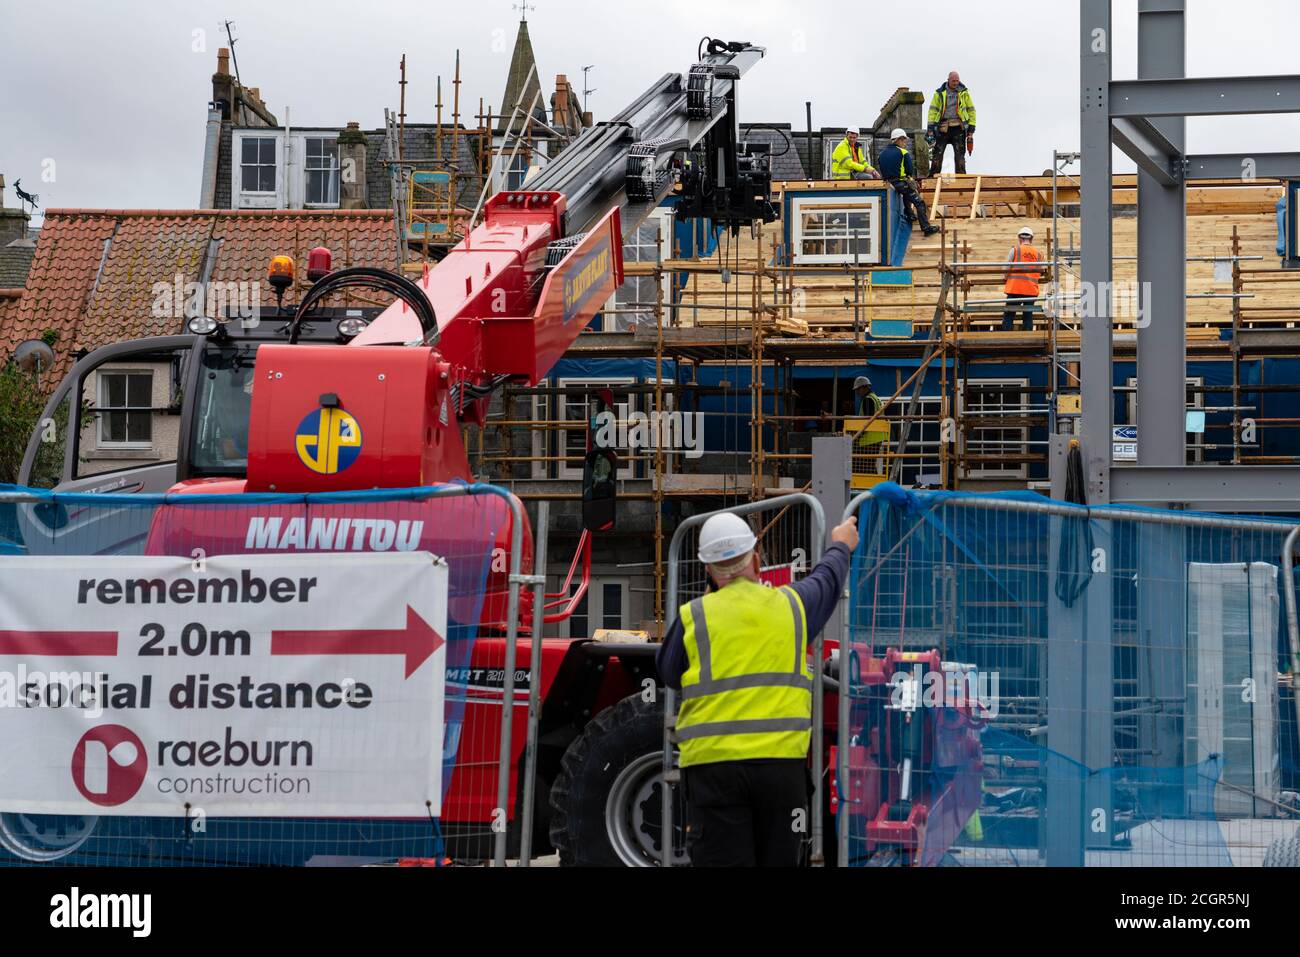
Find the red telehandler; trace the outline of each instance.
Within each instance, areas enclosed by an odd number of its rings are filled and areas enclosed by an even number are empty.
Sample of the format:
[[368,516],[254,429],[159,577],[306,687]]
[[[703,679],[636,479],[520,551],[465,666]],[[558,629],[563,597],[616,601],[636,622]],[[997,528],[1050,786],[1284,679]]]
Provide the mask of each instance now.
[[[677,218],[702,218],[734,232],[756,220],[774,221],[768,145],[739,142],[735,98],[740,77],[765,54],[759,46],[705,39],[688,74],[667,73],[618,115],[587,130],[520,189],[496,192],[465,239],[416,280],[373,267],[326,271],[297,304],[252,324],[203,315],[187,323],[187,334],[116,343],[82,358],[51,397],[44,420],[60,423],[65,434],[56,447],[38,432],[30,441],[20,480],[65,492],[302,493],[413,487],[474,480],[462,441],[462,424],[483,424],[493,392],[505,383],[538,384],[623,282],[622,243],[654,209],[672,196]],[[621,754],[619,768],[659,748],[663,713],[633,695],[655,676],[653,646],[549,639],[543,642],[535,848],[553,842],[567,863],[644,864],[660,856],[658,795],[653,761],[606,780],[595,765]],[[494,747],[501,714],[507,575],[493,562],[470,666],[461,677],[470,692],[442,823],[452,858],[480,859],[490,854],[495,791]],[[68,413],[100,366],[164,362],[173,370],[180,437],[176,461],[91,475],[81,473],[82,417]],[[113,543],[112,521],[39,506],[22,511],[31,546],[72,554],[141,551],[170,554],[179,543],[203,542],[209,554],[245,551],[289,512],[243,509],[219,522],[199,511],[174,510],[146,536]],[[546,621],[566,618],[586,590],[591,538],[585,532],[562,596],[548,596]],[[358,286],[397,297],[385,311],[331,308],[330,296]],[[515,707],[512,739],[515,776],[521,778],[526,708]],[[531,642],[518,641],[515,688],[526,691]],[[445,555],[447,529],[426,529],[420,546]],[[532,626],[532,596],[523,588],[518,612],[521,634]],[[512,786],[508,814],[518,842],[520,788]],[[522,574],[532,573],[532,535],[523,529]],[[271,280],[290,279],[293,262],[277,256]],[[498,524],[497,549],[510,549],[509,515]],[[14,847],[14,822],[0,821],[0,842]],[[347,547],[373,547],[373,532],[348,538]],[[607,824],[606,803],[612,792],[625,802]],[[385,519],[401,524],[402,502],[386,505]],[[317,436],[304,455],[298,440],[303,433]],[[591,507],[608,512],[613,500],[602,496]],[[317,250],[312,265],[319,268],[329,255]]]
[[[187,333],[104,346],[80,361],[52,396],[45,417],[65,430],[61,443],[33,434],[19,481],[69,492],[169,492],[181,494],[308,493],[417,487],[473,479],[460,433],[463,423],[483,424],[493,392],[506,383],[538,384],[621,284],[623,242],[658,205],[672,196],[678,218],[702,218],[729,230],[774,218],[769,148],[737,139],[737,82],[765,53],[757,46],[704,39],[698,62],[685,74],[667,73],[616,117],[587,130],[521,189],[500,191],[485,204],[481,223],[417,280],[371,267],[325,271],[299,303],[253,325],[201,315],[187,324]],[[662,706],[640,694],[655,677],[654,645],[543,640],[534,848],[555,847],[565,864],[652,865],[665,851],[659,824]],[[493,564],[469,669],[459,677],[469,691],[458,755],[441,821],[451,857],[470,861],[490,856],[495,806],[495,743],[503,707],[507,576]],[[180,437],[176,461],[89,476],[79,472],[83,417],[69,413],[100,366],[167,362],[174,376]],[[288,512],[250,509],[177,527],[181,508],[140,536],[109,545],[111,522],[57,507],[24,509],[32,552],[43,546],[64,554],[173,553],[180,543],[203,542],[208,555],[246,551],[254,541],[282,552],[271,521],[290,518],[292,506]],[[518,847],[526,708],[514,707],[509,843]],[[565,618],[585,591],[591,542],[585,533],[569,577],[582,573],[579,587],[548,598],[546,620]],[[357,286],[396,297],[386,310],[357,311],[328,306],[331,295]],[[39,837],[0,814],[0,844],[23,855]],[[379,547],[388,526],[368,525],[342,547]],[[526,694],[531,642],[517,642],[515,687]],[[420,546],[444,555],[448,529],[428,529]],[[532,533],[524,528],[521,572],[532,574]],[[382,519],[401,530],[402,503],[388,503]],[[532,624],[531,595],[518,606],[521,634]],[[509,550],[512,528],[501,522],[496,546]],[[291,272],[293,262],[277,256],[272,277]],[[680,834],[672,843],[675,861],[682,858]],[[314,507],[313,516],[329,518],[328,506]]]

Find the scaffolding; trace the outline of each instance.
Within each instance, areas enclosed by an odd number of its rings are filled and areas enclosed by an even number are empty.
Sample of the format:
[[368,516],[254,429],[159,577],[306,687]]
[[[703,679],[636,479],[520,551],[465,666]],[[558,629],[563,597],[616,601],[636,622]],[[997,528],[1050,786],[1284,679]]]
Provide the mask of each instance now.
[[[460,50],[456,50],[449,124],[444,124],[444,110],[448,105],[444,99],[442,76],[437,76],[432,162],[427,165],[404,161],[402,154],[404,139],[399,128],[395,137],[397,154],[401,178],[394,185],[394,204],[407,254],[403,269],[410,274],[419,274],[463,239],[471,215],[461,202],[463,191],[478,192],[488,181],[488,158],[491,151],[491,132],[480,100],[476,127],[462,126]],[[405,62],[402,66],[404,84]]]
[[[620,454],[620,499],[645,503],[653,510],[653,527],[641,530],[656,569],[662,568],[663,536],[673,530],[671,511],[745,503],[812,488],[811,434],[875,438],[854,469],[854,486],[866,487],[886,477],[910,486],[975,491],[1032,488],[1047,492],[1051,436],[1071,432],[1078,413],[1079,323],[1074,319],[1078,257],[1067,207],[1078,200],[1077,184],[1059,169],[1056,176],[1033,178],[1031,194],[999,177],[985,182],[980,193],[992,218],[1020,218],[1031,209],[1047,220],[1042,293],[1034,305],[1032,330],[1000,331],[1006,262],[988,255],[989,241],[970,234],[987,218],[945,217],[940,236],[912,249],[911,284],[887,286],[881,281],[900,267],[861,264],[793,265],[772,226],[732,240],[722,236],[709,257],[684,259],[672,240],[661,240],[647,260],[626,262],[626,278],[648,280],[605,310],[608,317],[637,317],[624,331],[583,334],[565,356],[571,360],[640,359],[654,372],[609,388],[626,415],[698,410],[713,438],[706,454],[693,460],[659,443]],[[1242,368],[1262,357],[1300,358],[1300,308],[1255,304],[1251,297],[1264,285],[1300,282],[1300,274],[1262,267],[1261,255],[1248,255],[1235,227],[1222,255],[1187,257],[1190,269],[1231,268],[1231,292],[1189,292],[1214,317],[1189,323],[1189,351],[1193,358],[1232,366],[1232,384],[1193,383],[1188,395],[1212,420],[1191,451],[1196,460],[1274,461],[1259,454],[1263,438],[1242,442],[1242,420],[1251,419],[1258,432],[1297,428],[1300,418],[1260,415],[1259,398],[1272,391],[1300,394],[1300,383],[1250,383]],[[524,500],[579,501],[590,383],[553,381],[530,388],[508,386],[484,429],[466,428],[476,477],[509,485]],[[838,370],[870,367],[882,408],[871,417],[846,407],[852,381]],[[807,380],[795,376],[810,365],[829,372],[829,398],[821,409],[809,404]],[[1119,319],[1116,326],[1116,362],[1135,360],[1134,323]],[[1015,384],[996,380],[997,372],[1010,364],[1038,370]],[[911,337],[873,337],[891,321],[911,325]],[[656,570],[655,618],[664,620],[662,571]],[[970,204],[952,184],[945,186],[954,209],[970,210]],[[1200,183],[1205,203],[1232,204],[1215,198],[1219,185]],[[1249,200],[1245,208],[1257,215],[1264,201]],[[1117,191],[1133,188],[1116,176]],[[1121,382],[1117,397],[1133,391]]]

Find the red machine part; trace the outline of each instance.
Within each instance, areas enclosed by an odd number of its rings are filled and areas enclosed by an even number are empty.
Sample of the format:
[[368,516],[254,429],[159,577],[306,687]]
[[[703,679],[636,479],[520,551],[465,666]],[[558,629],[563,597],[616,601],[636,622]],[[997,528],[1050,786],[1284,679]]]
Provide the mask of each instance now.
[[[491,821],[496,792],[498,751],[502,711],[501,703],[505,640],[500,638],[480,638],[475,645],[472,664],[465,676],[448,673],[448,695],[464,690],[465,700],[460,739],[447,745],[456,749],[456,768],[443,809],[443,820],[451,822]],[[515,697],[512,713],[512,753],[508,816],[514,818],[519,793],[519,779],[527,724],[528,676],[531,663],[531,643],[521,641],[517,647]],[[570,639],[544,639],[542,643],[541,678],[541,700],[548,700],[562,664],[575,645]],[[640,690],[613,659],[605,672],[606,678],[593,705],[593,714]]]
[[469,477],[458,425],[450,407],[449,369],[434,349],[387,346],[355,351],[327,345],[296,345],[266,344],[259,349],[250,416],[248,448],[248,491],[317,492],[351,489],[413,487]]
[[[897,851],[903,864],[923,866],[937,864],[957,838],[980,803],[982,753],[977,731],[979,723],[973,702],[941,703],[918,698],[913,709],[901,700],[901,680],[924,682],[928,674],[947,680],[939,651],[913,652],[889,649],[882,659],[866,659],[856,683],[884,696],[883,720],[869,722],[859,733],[859,741],[849,749],[847,782],[836,779],[832,795],[832,812],[838,811],[841,796],[850,803],[853,820],[862,824],[851,828],[867,853]],[[833,757],[831,767],[839,768]]]
[[315,282],[332,271],[332,253],[327,247],[317,246],[308,252],[308,263],[307,276],[310,281]]
[[[454,522],[433,522],[425,505],[417,501],[392,501],[361,510],[347,503],[226,506],[216,509],[174,507],[155,510],[145,549],[148,555],[188,555],[197,542],[210,554],[222,554],[363,551],[388,551],[401,546],[445,555],[482,547],[473,537],[488,521],[497,528],[481,611],[477,612],[483,628],[505,628],[508,597],[512,517],[503,498],[483,495],[475,498],[476,506],[494,510],[495,517],[476,517],[471,528],[457,528]],[[240,494],[249,490],[245,479],[187,481],[174,489],[172,494]],[[533,541],[526,510],[523,514],[521,574],[533,573]],[[531,625],[532,590],[520,589],[520,621]],[[476,609],[448,609],[458,620],[472,620]],[[463,547],[459,535],[467,536]]]
[[[546,266],[549,244],[564,238],[562,227],[565,204],[563,194],[548,192],[509,192],[496,194],[485,206],[484,222],[417,281],[434,308],[440,332],[438,349],[452,368],[452,376],[478,385],[504,375],[534,384],[545,376],[624,280],[619,209],[613,208],[598,225],[576,241],[561,263],[551,269]],[[365,346],[420,341],[424,335],[414,313],[399,301],[374,320],[350,345]],[[478,419],[486,400],[466,402],[469,418]]]

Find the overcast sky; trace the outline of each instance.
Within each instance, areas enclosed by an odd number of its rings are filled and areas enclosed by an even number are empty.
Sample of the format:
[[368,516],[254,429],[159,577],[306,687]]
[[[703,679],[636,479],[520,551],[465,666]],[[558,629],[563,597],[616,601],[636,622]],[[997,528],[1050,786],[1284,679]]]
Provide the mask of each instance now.
[[[449,85],[456,48],[462,53],[463,103],[499,106],[519,15],[509,0],[372,0],[368,2],[209,0],[0,0],[5,52],[0,58],[0,171],[6,179],[5,205],[18,205],[12,187],[18,178],[46,207],[192,208],[198,204],[206,111],[218,47],[226,46],[222,20],[234,20],[240,72],[283,123],[287,109],[294,125],[340,126],[350,119],[379,128],[385,106],[397,107],[398,58],[407,53],[409,122],[432,122],[437,74]],[[688,69],[702,34],[763,44],[769,54],[740,85],[741,120],[804,123],[804,101],[812,100],[814,126],[870,124],[896,86],[932,91],[951,69],[959,69],[979,109],[979,132],[971,171],[1027,175],[1050,168],[1052,151],[1078,149],[1078,11],[1074,0],[934,0],[908,4],[805,0],[661,0],[651,3],[604,0],[536,0],[528,19],[544,88],[549,92],[559,72],[581,87],[583,65],[593,64],[591,108],[599,120],[616,112],[664,72]],[[1295,70],[1300,3],[1277,0],[1188,0],[1188,74],[1201,76],[1282,73]],[[1190,151],[1294,150],[1300,134],[1300,116],[1189,120]],[[1135,77],[1136,0],[1115,0],[1115,78]]]

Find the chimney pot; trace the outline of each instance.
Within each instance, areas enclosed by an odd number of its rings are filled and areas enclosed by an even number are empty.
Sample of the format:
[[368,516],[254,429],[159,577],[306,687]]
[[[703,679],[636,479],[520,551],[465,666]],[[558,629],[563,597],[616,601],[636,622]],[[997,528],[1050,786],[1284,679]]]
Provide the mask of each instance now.
[[219,48],[217,55],[217,73],[224,76],[229,74],[229,58],[230,54],[228,48]]

